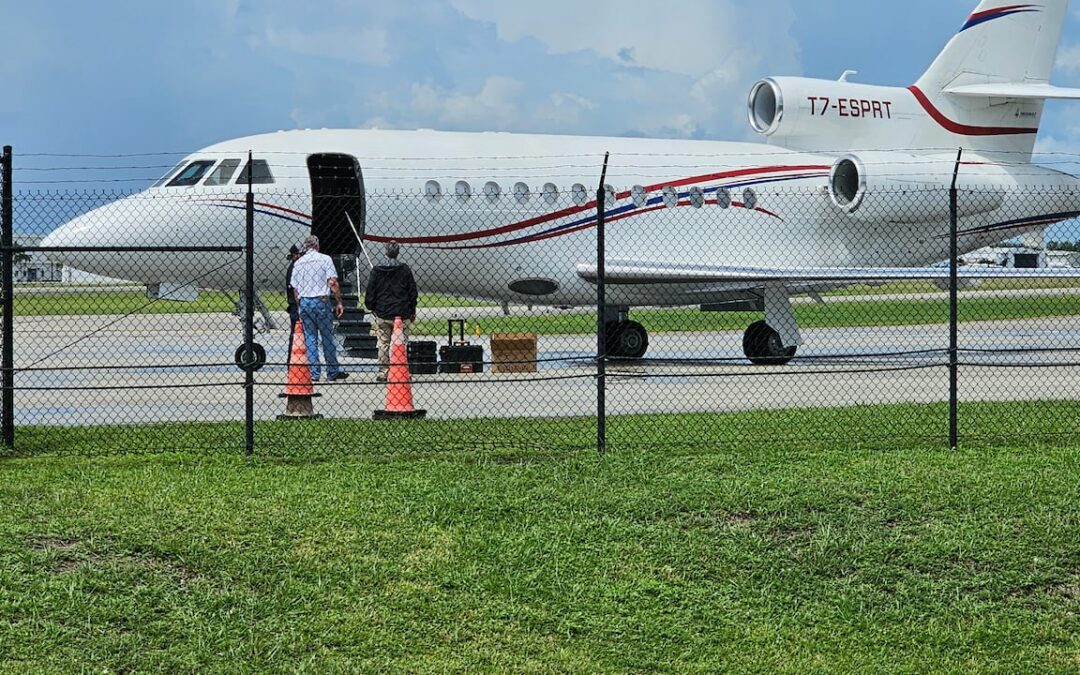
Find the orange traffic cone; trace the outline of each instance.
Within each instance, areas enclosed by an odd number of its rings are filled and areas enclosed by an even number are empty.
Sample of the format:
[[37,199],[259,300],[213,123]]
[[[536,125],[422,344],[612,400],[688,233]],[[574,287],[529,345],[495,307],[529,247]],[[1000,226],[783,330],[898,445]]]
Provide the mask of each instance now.
[[390,358],[385,409],[374,411],[373,418],[377,420],[388,419],[416,419],[423,418],[426,414],[426,410],[414,410],[411,386],[411,375],[408,367],[407,350],[404,340],[402,319],[398,316],[395,320],[390,349]]
[[286,411],[283,415],[279,415],[276,419],[320,419],[321,415],[314,414],[312,403],[313,398],[321,395],[314,391],[307,354],[302,322],[298,321],[295,324],[291,352],[287,372],[287,380],[285,391],[278,397],[287,399]]

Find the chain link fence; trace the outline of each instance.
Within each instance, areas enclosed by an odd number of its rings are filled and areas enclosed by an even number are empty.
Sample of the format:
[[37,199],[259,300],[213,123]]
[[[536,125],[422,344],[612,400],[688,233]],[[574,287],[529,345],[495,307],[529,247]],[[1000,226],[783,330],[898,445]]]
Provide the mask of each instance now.
[[[148,192],[15,192],[3,185],[12,210],[5,220],[5,302],[12,320],[4,345],[12,357],[3,382],[12,407],[3,422],[13,435],[7,453],[200,451],[294,456],[343,455],[382,450],[589,448],[617,451],[641,447],[823,443],[845,445],[967,442],[1037,437],[1064,443],[1080,430],[1080,282],[1069,277],[1075,260],[1017,240],[1052,225],[1060,238],[1076,241],[1080,196],[1062,187],[1015,189],[966,186],[957,194],[955,237],[950,235],[950,191],[925,189],[872,192],[856,212],[839,209],[820,188],[729,178],[682,185],[568,185],[431,180],[423,190],[316,194],[257,184],[249,203],[238,191],[187,185]],[[287,384],[310,372],[289,362],[291,327],[285,308],[287,249],[312,231],[319,234],[338,269],[348,310],[335,327],[337,350],[348,380],[312,382],[316,419],[285,419]],[[382,262],[382,243],[397,239],[422,291],[415,321],[410,327],[411,383],[378,382],[371,316],[362,311],[369,268]],[[373,421],[371,416],[403,385],[427,418],[408,422]],[[14,284],[15,267],[53,269],[56,279]],[[948,263],[953,243],[963,262],[952,282]],[[33,239],[63,223],[68,239]],[[870,271],[918,268],[905,277]],[[1031,271],[1027,278],[1006,278],[1017,269]],[[244,292],[249,274],[258,296]]]

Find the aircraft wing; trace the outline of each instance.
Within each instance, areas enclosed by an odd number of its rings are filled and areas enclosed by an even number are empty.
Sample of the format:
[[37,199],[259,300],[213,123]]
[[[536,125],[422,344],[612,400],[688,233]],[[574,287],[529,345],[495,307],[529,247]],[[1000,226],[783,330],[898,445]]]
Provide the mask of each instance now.
[[[832,282],[853,283],[877,281],[926,280],[947,280],[950,276],[949,267],[889,268],[808,267],[798,268],[774,268],[695,265],[621,260],[612,260],[605,264],[605,283],[617,285],[639,285],[725,283],[756,285],[767,283]],[[982,279],[1018,279],[1063,280],[1080,278],[1080,268],[1048,268],[1026,269],[966,266],[958,269],[958,277],[965,280]],[[594,283],[598,280],[596,263],[577,264],[577,273],[582,279]]]

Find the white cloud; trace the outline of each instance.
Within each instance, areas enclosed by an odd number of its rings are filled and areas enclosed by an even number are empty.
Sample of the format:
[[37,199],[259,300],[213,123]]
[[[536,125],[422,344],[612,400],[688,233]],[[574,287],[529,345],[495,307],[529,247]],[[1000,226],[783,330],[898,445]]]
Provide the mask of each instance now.
[[667,120],[667,127],[676,131],[678,135],[685,137],[694,137],[700,132],[700,128],[695,118],[689,114],[681,113],[674,115]]
[[1057,68],[1069,74],[1080,74],[1080,44],[1072,43],[1074,44],[1064,45],[1059,49],[1055,64]]
[[[471,20],[491,26],[506,49],[542,51],[541,63],[576,64],[592,63],[593,85],[575,73],[559,79],[558,71],[545,74],[538,70],[523,76],[530,89],[546,98],[535,103],[535,127],[590,133],[623,133],[683,137],[729,137],[746,129],[742,102],[752,82],[764,74],[800,74],[800,47],[792,35],[795,16],[790,0],[688,0],[666,9],[640,0],[592,0],[586,4],[571,0],[551,0],[541,8],[496,0],[446,0]],[[557,94],[568,91],[587,97],[593,107],[579,107]],[[570,80],[577,88],[565,89]]]
[[501,39],[511,41],[533,38],[541,42],[553,54],[590,50],[618,63],[701,78],[718,69],[730,69],[730,62],[746,51],[793,55],[796,47],[787,32],[794,15],[787,0],[751,4],[732,0],[685,0],[677,5],[666,6],[635,0],[593,0],[584,4],[574,0],[549,0],[542,7],[499,0],[450,0],[451,4],[474,20],[493,23]]
[[387,50],[388,38],[386,31],[380,28],[370,28],[352,29],[345,27],[322,29],[279,28],[268,27],[262,37],[265,45],[272,48],[282,49],[295,54],[335,59],[343,62],[384,66],[390,64],[390,57]]
[[506,77],[488,77],[479,92],[473,95],[463,93],[443,92],[428,84],[417,84],[412,87],[412,103],[417,112],[427,115],[452,128],[505,130],[513,128],[520,120],[520,112],[517,99],[524,90],[522,83],[515,79]]
[[395,129],[399,128],[396,124],[385,118],[380,116],[374,117],[365,120],[360,126],[360,128],[371,129]]
[[543,124],[550,124],[559,129],[572,128],[580,122],[582,113],[596,109],[597,105],[589,99],[572,93],[556,92],[538,104],[534,113],[534,118]]

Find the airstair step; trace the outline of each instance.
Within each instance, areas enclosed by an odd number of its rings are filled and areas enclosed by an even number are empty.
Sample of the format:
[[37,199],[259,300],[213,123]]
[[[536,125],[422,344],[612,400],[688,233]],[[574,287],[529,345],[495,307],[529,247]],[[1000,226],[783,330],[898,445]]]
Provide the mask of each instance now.
[[373,336],[368,336],[346,335],[343,340],[343,347],[346,349],[352,349],[357,348],[362,349],[377,348],[377,339]]
[[364,319],[355,318],[349,318],[347,315],[338,321],[338,332],[351,334],[360,333],[370,333],[372,324]]
[[346,357],[350,358],[367,359],[377,359],[378,357],[377,347],[375,348],[354,348],[343,350],[342,354]]

